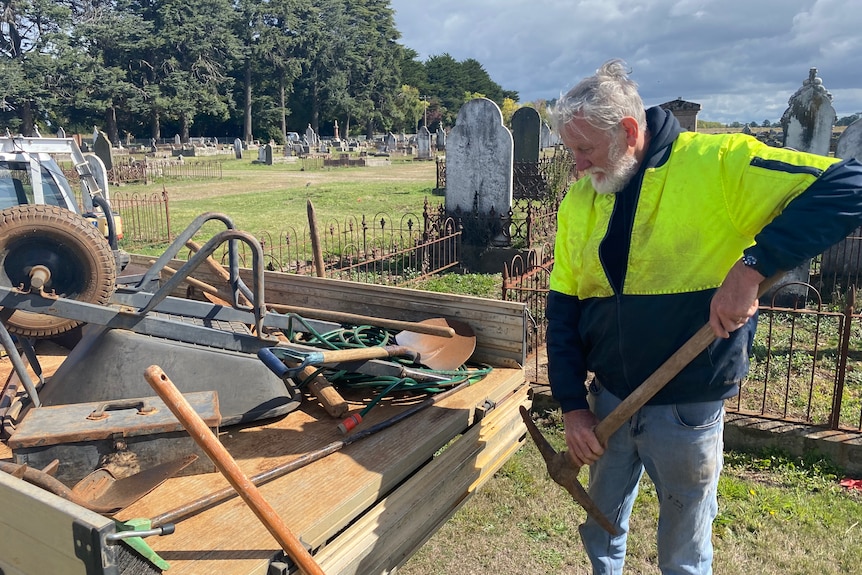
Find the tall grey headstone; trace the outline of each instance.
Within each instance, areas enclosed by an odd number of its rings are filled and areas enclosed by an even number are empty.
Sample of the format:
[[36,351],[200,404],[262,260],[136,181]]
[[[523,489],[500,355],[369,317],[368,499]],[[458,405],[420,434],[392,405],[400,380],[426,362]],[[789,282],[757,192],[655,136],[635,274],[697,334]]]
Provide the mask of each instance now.
[[817,68],[810,68],[809,77],[803,83],[802,87],[794,93],[788,102],[788,106],[781,119],[781,123],[784,134],[784,146],[807,152],[822,155],[829,155],[833,126],[837,115],[832,105],[832,96],[823,85],[822,80],[817,76]]
[[836,147],[835,156],[842,159],[849,159],[854,158],[862,162],[862,118],[855,121],[843,131],[838,140]]
[[236,160],[242,159],[243,155],[243,144],[242,139],[236,138],[233,144],[235,155]]
[[[447,139],[446,177],[445,203],[447,212],[459,210],[464,214],[471,213],[475,202],[480,215],[485,216],[493,210],[495,214],[506,214],[511,207],[513,196],[513,139],[510,131],[504,126],[502,113],[496,103],[486,98],[478,98],[465,103],[459,111],[456,122]],[[505,239],[501,236],[491,239],[495,243],[504,243]]]
[[272,144],[268,143],[262,148],[262,160],[265,165],[273,165],[273,148]]
[[66,138],[66,134],[65,130],[61,127],[59,127],[57,133],[57,137],[60,138]]
[[524,106],[515,111],[511,119],[513,141],[514,145],[514,162],[525,162],[537,163],[539,158],[540,144],[540,131],[541,119],[538,112],[535,108]]
[[[829,280],[836,277],[858,277],[862,266],[862,254],[857,232],[846,238],[828,249],[821,256],[821,278]],[[842,159],[855,159],[862,162],[862,119],[858,119],[846,128],[839,138],[836,147],[835,156]]]
[[176,134],[174,140],[174,145],[179,146],[183,145],[182,144],[182,141],[180,135],[178,134]]
[[[823,85],[822,80],[817,76],[817,68],[810,68],[808,77],[788,101],[788,107],[782,116],[781,121],[784,136],[783,146],[801,151],[822,155],[829,155],[833,126],[837,115],[831,103],[832,96]],[[787,300],[807,297],[807,284],[810,278],[810,261],[806,260],[798,267],[787,272],[777,287],[765,294],[764,299],[770,302],[773,294],[777,294],[776,303],[782,306],[789,306],[795,303]],[[793,281],[802,283],[780,287]]]
[[305,137],[307,145],[312,148],[316,147],[318,143],[317,135],[309,123],[305,133]]
[[423,125],[417,132],[417,159],[427,160],[432,158],[431,150],[431,134],[427,127]]
[[385,152],[393,152],[397,150],[397,146],[398,142],[397,136],[393,133],[390,132],[386,137],[385,146]]
[[547,122],[542,122],[540,129],[540,149],[544,149],[546,148],[553,147],[552,138],[553,132]]
[[113,165],[112,160],[112,151],[111,144],[106,134],[101,131],[97,131],[96,139],[94,140],[93,151],[102,161],[106,169],[111,170]]
[[436,148],[440,151],[444,151],[446,146],[446,132],[441,123],[438,127],[436,134]]

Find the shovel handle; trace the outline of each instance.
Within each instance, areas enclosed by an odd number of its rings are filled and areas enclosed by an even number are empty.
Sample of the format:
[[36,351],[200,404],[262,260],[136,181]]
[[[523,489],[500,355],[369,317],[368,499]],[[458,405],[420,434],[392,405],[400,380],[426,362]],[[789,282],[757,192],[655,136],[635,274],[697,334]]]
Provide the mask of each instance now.
[[[403,346],[372,346],[368,347],[337,350],[309,351],[285,347],[262,348],[256,353],[262,362],[279,377],[292,377],[306,367],[326,364],[376,359],[382,359],[397,356],[407,356],[418,359],[418,354],[410,348]],[[282,359],[295,364],[289,367],[284,364]]]
[[[715,341],[716,337],[709,323],[702,327],[682,346],[596,426],[595,434],[602,446],[606,446],[611,435],[630,418],[683,369],[711,344]],[[782,271],[762,281],[758,290],[758,299],[767,291],[784,275]]]
[[283,549],[306,575],[326,575],[311,555],[286,525],[277,513],[262,496],[253,482],[244,474],[230,454],[160,367],[152,364],[144,373],[146,380],[182,424],[194,440],[209,457],[235,490],[279,543]]

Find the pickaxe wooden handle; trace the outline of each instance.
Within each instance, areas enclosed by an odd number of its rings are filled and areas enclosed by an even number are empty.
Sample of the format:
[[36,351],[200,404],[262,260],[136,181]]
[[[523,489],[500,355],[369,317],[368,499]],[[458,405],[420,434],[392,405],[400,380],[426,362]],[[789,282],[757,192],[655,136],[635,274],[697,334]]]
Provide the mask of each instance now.
[[[594,431],[602,446],[606,448],[609,437],[626,422],[672,379],[716,339],[709,322],[698,331],[597,425]],[[522,407],[521,414],[530,433],[545,461],[551,478],[566,489],[598,523],[612,535],[616,534],[615,528],[600,511],[577,480],[580,467],[573,464],[566,451],[555,452],[533,423],[527,410]],[[758,298],[774,285],[783,274],[779,273],[763,281],[760,285],[758,292]]]

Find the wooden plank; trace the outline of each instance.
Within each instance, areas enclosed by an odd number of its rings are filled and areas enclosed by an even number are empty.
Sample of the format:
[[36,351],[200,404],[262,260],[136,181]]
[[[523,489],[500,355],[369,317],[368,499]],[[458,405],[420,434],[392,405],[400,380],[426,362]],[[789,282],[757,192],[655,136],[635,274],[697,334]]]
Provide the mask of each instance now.
[[0,473],[0,535],[0,566],[6,575],[20,574],[52,573],[68,575],[87,574],[86,565],[77,557],[73,525],[76,521],[97,529],[113,529],[113,521],[82,508],[39,488],[4,473]]
[[[464,295],[430,292],[413,289],[264,271],[265,300],[276,303],[409,321],[419,321],[433,317],[448,317],[466,322],[475,330],[478,344],[472,360],[493,365],[522,366],[526,359],[526,341],[527,317],[525,304]],[[193,272],[194,277],[217,287],[225,283],[214,272],[202,266]],[[251,270],[241,268],[240,275],[249,286],[253,280]],[[183,266],[183,260],[173,260],[170,267]],[[185,289],[173,295],[185,296]]]
[[326,572],[344,575],[386,573],[401,564],[443,524],[522,444],[525,430],[518,411],[519,406],[529,404],[525,387],[503,402],[450,446],[432,462],[421,469],[389,496],[379,502],[369,511],[325,547],[315,558]]
[[[483,380],[398,424],[386,433],[375,434],[326,458],[260,487],[261,493],[285,521],[290,529],[313,549],[319,548],[399,485],[406,478],[432,460],[434,453],[474,424],[477,405],[501,402],[524,384],[523,370],[496,369]],[[147,542],[171,565],[171,574],[177,575],[217,572],[224,575],[266,574],[270,558],[279,550],[277,544],[240,500],[235,499],[178,523],[176,534]],[[327,434],[335,433],[333,420],[321,414],[322,409],[308,402],[303,408],[272,424],[241,429],[223,435],[223,442],[249,476],[328,443]],[[212,482],[211,475],[171,479],[148,496],[121,513],[119,518],[152,517],[165,511],[165,503],[189,501],[224,485],[223,480]],[[389,405],[369,412],[368,425],[390,416],[403,406]],[[459,501],[464,495],[451,492]]]

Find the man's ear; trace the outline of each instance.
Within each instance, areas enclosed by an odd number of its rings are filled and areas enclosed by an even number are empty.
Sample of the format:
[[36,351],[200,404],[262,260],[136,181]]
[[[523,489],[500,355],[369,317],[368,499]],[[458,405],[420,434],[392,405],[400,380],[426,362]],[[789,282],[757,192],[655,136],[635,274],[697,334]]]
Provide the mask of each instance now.
[[640,132],[640,128],[636,119],[629,116],[621,118],[620,122],[626,134],[626,141],[628,146],[633,147],[636,145]]

